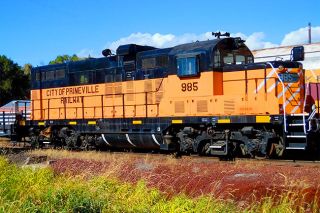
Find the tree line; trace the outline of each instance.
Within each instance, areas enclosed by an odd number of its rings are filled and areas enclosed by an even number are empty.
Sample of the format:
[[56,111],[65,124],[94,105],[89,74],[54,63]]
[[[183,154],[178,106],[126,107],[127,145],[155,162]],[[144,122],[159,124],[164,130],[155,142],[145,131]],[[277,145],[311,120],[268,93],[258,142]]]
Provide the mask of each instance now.
[[[23,100],[30,99],[30,90],[31,86],[30,84],[32,65],[28,63],[23,66],[20,66],[8,57],[4,55],[0,55],[0,107],[5,104],[13,100]],[[49,64],[55,64],[64,63],[68,61],[76,61],[85,59],[86,58],[81,58],[74,54],[75,55],[61,55],[57,56],[54,60],[50,61]]]

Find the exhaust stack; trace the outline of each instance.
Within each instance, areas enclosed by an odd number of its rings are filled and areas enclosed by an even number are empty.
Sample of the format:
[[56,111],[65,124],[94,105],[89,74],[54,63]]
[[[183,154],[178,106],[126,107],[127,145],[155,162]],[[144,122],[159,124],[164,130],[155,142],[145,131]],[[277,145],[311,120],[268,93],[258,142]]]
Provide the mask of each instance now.
[[311,24],[309,21],[308,25],[309,29],[308,30],[308,39],[309,37],[308,43],[311,44]]

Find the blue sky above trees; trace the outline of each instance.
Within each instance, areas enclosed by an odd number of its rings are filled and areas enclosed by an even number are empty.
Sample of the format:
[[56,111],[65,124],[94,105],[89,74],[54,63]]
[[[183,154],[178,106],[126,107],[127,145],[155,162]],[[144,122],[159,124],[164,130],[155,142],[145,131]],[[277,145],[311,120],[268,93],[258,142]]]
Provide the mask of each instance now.
[[277,1],[273,0],[267,1],[259,1],[249,0],[237,1],[233,0],[225,1],[198,0],[180,1],[165,0],[157,1],[137,0],[133,1],[97,0],[90,1],[84,0],[57,0],[53,1],[33,0],[12,0],[0,2],[0,18],[1,22],[0,45],[0,54],[4,54],[21,65],[29,63],[35,66],[46,64],[58,55],[67,54],[77,54],[81,56],[92,56],[99,57],[101,52],[105,48],[115,49],[119,45],[125,43],[136,43],[152,45],[159,47],[165,47],[187,42],[212,38],[210,31],[227,31],[246,39],[248,46],[255,49],[283,45],[303,43],[307,41],[307,23],[312,22],[313,42],[320,41],[320,19],[319,12],[320,0],[301,1],[289,0]]

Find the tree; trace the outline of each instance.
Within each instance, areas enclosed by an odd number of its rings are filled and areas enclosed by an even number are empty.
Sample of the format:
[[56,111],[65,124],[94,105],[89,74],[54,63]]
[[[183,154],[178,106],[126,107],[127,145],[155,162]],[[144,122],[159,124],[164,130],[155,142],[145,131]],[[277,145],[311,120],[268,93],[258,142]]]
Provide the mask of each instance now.
[[24,74],[30,76],[31,75],[32,65],[29,63],[28,63],[24,65],[23,70]]
[[77,61],[82,60],[84,59],[79,57],[75,54],[71,55],[73,56],[65,55],[59,55],[56,57],[57,58],[49,62],[49,64],[56,64],[65,63],[69,61]]
[[12,100],[23,99],[28,99],[30,95],[30,86],[29,75],[24,74],[24,72],[18,64],[13,62],[12,60],[3,55],[0,55],[0,106],[1,106]]

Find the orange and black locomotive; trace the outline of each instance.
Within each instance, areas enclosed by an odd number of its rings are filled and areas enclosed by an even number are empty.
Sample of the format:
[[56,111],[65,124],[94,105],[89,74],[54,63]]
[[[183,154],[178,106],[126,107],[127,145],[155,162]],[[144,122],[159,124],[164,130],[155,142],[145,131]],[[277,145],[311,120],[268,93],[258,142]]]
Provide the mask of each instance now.
[[237,155],[247,156],[264,155],[282,155],[284,150],[305,150],[311,146],[308,140],[308,132],[314,123],[309,121],[317,117],[307,100],[304,87],[304,72],[301,65],[298,51],[293,52],[294,61],[274,61],[263,63],[254,63],[254,57],[241,38],[223,37],[219,35],[216,39],[185,44],[163,49],[133,44],[119,46],[114,56],[109,50],[102,51],[105,57],[38,67],[32,70],[31,110],[32,114],[29,124],[31,137],[34,144],[50,143],[75,148],[103,147],[136,149],[169,150],[184,152],[194,152],[204,155],[232,156]]

